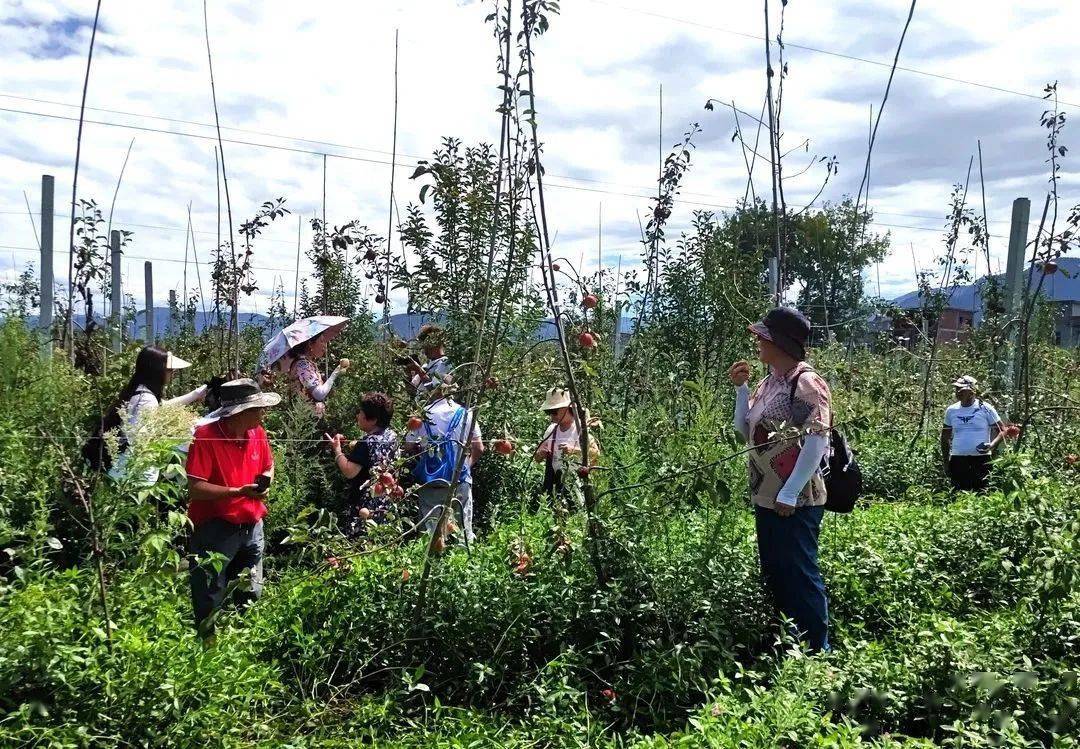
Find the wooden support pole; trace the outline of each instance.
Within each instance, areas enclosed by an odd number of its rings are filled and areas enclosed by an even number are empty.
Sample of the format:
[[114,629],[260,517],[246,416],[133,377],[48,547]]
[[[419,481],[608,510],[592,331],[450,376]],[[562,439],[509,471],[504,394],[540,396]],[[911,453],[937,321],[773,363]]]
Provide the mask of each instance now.
[[145,287],[145,343],[151,346],[155,341],[155,326],[153,302],[153,290],[152,263],[147,260],[144,265]]
[[53,260],[54,234],[54,193],[55,181],[53,175],[42,175],[40,216],[41,228],[40,251],[40,309],[38,325],[43,337],[41,353],[44,360],[52,357],[52,332],[54,305],[54,283]]

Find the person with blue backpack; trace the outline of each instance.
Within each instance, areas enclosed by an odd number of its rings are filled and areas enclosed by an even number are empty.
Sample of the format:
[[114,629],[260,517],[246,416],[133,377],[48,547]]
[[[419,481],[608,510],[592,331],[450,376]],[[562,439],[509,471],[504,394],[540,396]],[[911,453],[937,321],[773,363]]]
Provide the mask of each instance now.
[[405,453],[414,456],[413,474],[418,486],[417,492],[419,505],[418,525],[430,533],[434,531],[441,518],[461,452],[466,450],[457,483],[457,489],[451,503],[459,526],[468,542],[472,542],[475,537],[472,527],[472,468],[484,451],[480,428],[474,414],[448,396],[442,396],[437,392],[435,399],[424,407],[420,425],[410,430],[405,439]]

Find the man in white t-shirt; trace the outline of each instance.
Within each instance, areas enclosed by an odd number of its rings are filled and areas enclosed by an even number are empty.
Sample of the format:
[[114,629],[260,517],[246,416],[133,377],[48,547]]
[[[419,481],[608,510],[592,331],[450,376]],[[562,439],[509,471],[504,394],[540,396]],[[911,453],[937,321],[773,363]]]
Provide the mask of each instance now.
[[[425,407],[421,426],[406,433],[405,441],[405,453],[418,456],[425,453],[434,441],[446,438],[467,452],[461,470],[458,487],[453,503],[455,514],[466,538],[470,543],[474,538],[472,523],[472,468],[484,451],[480,428],[469,411],[449,397],[441,397]],[[419,507],[419,521],[429,533],[433,531],[441,518],[449,487],[448,480],[436,480],[424,484],[418,489]]]
[[992,452],[1004,435],[1004,425],[993,406],[976,397],[977,382],[973,377],[964,375],[953,383],[958,401],[946,408],[941,435],[941,450],[946,469],[954,488],[961,490],[981,490],[986,488]]

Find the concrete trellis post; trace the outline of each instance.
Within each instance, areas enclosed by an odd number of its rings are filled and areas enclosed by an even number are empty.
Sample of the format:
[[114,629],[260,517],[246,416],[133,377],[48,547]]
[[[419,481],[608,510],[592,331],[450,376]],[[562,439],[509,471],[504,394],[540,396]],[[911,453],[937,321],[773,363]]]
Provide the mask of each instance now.
[[1030,199],[1021,196],[1013,201],[1006,278],[1006,298],[1010,318],[1019,313],[1021,290],[1021,281],[1024,265],[1024,255],[1027,243],[1030,209]]
[[[1008,319],[1014,320],[1021,314],[1024,268],[1030,217],[1030,199],[1020,196],[1013,201],[1006,275],[1005,301],[1007,308]],[[1002,374],[1003,384],[1006,391],[1011,392],[1018,376],[1018,364],[1016,354],[1019,344],[1020,324],[1012,324],[1009,328],[1009,341]]]
[[153,288],[152,265],[151,261],[146,261],[144,265],[145,285],[145,343],[151,346],[155,341],[155,326],[153,302]]
[[39,330],[43,335],[41,354],[44,359],[51,359],[52,351],[51,329],[53,324],[54,291],[53,258],[54,214],[54,177],[50,175],[42,175],[40,218],[41,225],[40,260],[40,311],[38,323]]
[[171,335],[175,334],[175,323],[179,310],[176,291],[170,288],[169,293],[169,318],[167,328],[167,334],[171,336]]
[[111,335],[113,352],[118,353],[122,350],[123,336],[122,281],[121,276],[121,252],[120,231],[112,230],[110,236],[110,271],[111,275],[110,292],[110,317],[109,324]]

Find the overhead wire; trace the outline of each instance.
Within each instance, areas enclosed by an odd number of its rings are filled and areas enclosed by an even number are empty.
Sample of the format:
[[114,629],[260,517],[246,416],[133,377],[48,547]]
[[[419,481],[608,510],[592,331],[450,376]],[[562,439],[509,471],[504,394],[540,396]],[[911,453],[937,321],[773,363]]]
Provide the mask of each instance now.
[[[758,34],[739,31],[706,23],[664,14],[624,5],[608,0],[585,0],[594,4],[605,5],[625,11],[677,23],[706,29],[755,41],[765,41],[765,37]],[[898,65],[895,70],[958,84],[1039,101],[1043,101],[1043,95],[1029,93],[1001,86],[964,79],[946,74]],[[791,48],[866,64],[887,68],[891,68],[893,63],[789,41],[785,38],[782,45],[786,48]],[[1080,104],[1062,101],[1060,105],[1080,109]]]
[[[320,157],[334,158],[390,166],[391,161],[305,149],[301,148],[242,140],[224,138],[227,143]],[[218,140],[213,136],[148,126],[87,119],[86,123],[167,135],[213,141]],[[655,195],[645,195],[621,191],[562,184],[552,182],[550,186],[557,189],[565,189],[651,200]],[[0,106],[1,112],[77,122],[77,118],[57,114]],[[619,186],[619,184],[590,178],[553,174],[548,175],[549,179],[584,182],[595,184]],[[711,203],[678,198],[675,202],[726,210],[735,210],[737,206],[720,203]],[[888,215],[927,219],[936,217],[920,214],[878,211],[879,215]],[[722,196],[709,193],[697,193],[686,191],[683,195],[722,199]],[[289,136],[266,134],[272,137],[315,143],[323,142]],[[396,166],[415,167],[418,161],[395,161]],[[629,186],[629,189],[651,191],[653,187]],[[891,225],[880,222],[872,223],[899,228],[920,228],[898,225]],[[336,147],[360,150],[375,150],[341,145]],[[178,231],[186,231],[186,227],[172,227]],[[990,223],[1009,223],[1002,220]],[[239,131],[239,128],[222,128]],[[103,110],[113,112],[121,110]]]

